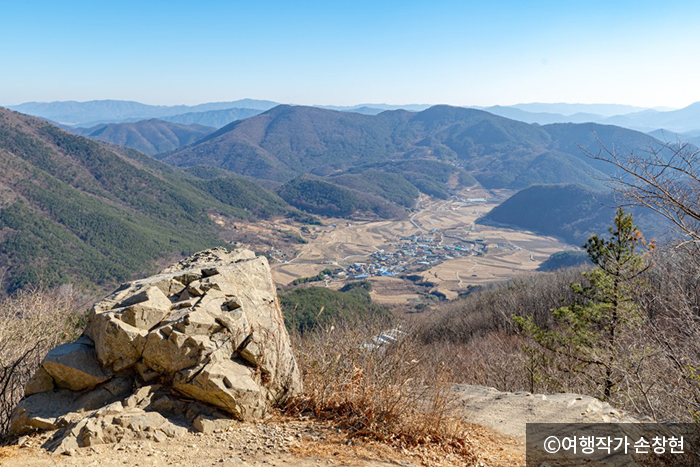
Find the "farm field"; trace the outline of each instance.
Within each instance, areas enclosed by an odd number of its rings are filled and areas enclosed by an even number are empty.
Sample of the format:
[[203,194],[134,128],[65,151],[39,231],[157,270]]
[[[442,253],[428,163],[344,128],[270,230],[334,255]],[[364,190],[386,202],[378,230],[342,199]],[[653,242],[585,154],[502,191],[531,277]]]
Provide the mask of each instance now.
[[[558,240],[530,232],[475,224],[476,220],[497,205],[509,194],[476,188],[462,191],[448,200],[421,199],[416,210],[406,221],[349,221],[345,219],[324,219],[325,225],[313,228],[306,244],[295,246],[296,253],[293,258],[279,262],[272,262],[273,276],[279,285],[286,285],[299,278],[314,276],[321,270],[353,270],[353,265],[368,264],[372,261],[406,248],[407,238],[416,237],[413,241],[419,247],[441,252],[434,260],[418,262],[407,255],[396,261],[396,269],[403,269],[415,279],[422,278],[423,286],[419,288],[411,281],[397,277],[393,274],[362,274],[342,273],[325,282],[327,287],[340,288],[348,278],[360,278],[373,282],[373,298],[379,303],[406,303],[421,300],[420,291],[426,292],[426,282],[430,292],[438,292],[449,299],[455,298],[470,285],[480,285],[503,280],[534,271],[550,254],[572,247]],[[467,253],[454,245],[472,246],[471,251]]]

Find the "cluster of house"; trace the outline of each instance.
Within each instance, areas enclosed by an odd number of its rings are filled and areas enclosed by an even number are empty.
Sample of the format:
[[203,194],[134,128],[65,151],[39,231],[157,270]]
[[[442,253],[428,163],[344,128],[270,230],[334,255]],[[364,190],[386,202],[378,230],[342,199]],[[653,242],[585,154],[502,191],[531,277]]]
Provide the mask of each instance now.
[[356,279],[362,279],[372,276],[391,276],[422,271],[444,261],[468,255],[481,255],[485,251],[486,245],[484,241],[480,239],[468,242],[459,240],[446,244],[442,242],[439,236],[432,236],[427,235],[414,235],[406,237],[400,237],[398,242],[391,244],[390,251],[380,249],[370,255],[367,262],[355,263],[346,268],[346,273],[349,278]]
[[272,245],[265,254],[268,258],[268,259],[274,261],[272,262],[286,263],[295,257],[297,251],[293,248],[276,248]]

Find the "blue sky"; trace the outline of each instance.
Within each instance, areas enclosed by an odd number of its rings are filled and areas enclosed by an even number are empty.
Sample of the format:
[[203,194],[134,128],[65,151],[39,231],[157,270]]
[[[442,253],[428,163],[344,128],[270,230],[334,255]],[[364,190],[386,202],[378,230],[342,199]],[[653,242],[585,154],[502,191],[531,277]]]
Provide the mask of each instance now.
[[270,1],[76,1],[0,0],[0,104],[9,105],[27,101],[125,99],[154,104],[191,104],[251,97],[288,103],[348,105],[367,102],[484,105],[542,102],[617,103],[645,106],[685,106],[700,99],[700,2],[592,1],[384,1],[380,0]]

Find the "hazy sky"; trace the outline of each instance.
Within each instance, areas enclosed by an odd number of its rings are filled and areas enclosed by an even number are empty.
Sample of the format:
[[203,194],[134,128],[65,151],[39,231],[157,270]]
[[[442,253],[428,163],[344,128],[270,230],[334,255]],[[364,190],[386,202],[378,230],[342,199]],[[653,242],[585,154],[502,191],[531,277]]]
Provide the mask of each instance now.
[[517,1],[384,1],[380,0],[266,1],[138,1],[0,0],[0,104],[9,105],[28,101],[125,99],[154,104],[190,104],[252,97],[289,103],[345,105],[368,102],[485,105],[536,102],[620,103],[637,105],[681,107],[700,99],[700,2],[595,0]]

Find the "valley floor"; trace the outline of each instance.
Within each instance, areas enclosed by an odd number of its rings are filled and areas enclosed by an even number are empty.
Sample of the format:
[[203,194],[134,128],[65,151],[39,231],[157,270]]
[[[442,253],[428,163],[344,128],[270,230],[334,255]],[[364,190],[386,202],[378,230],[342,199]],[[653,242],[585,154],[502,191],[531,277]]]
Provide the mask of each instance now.
[[[470,285],[480,285],[504,280],[534,271],[551,254],[572,247],[556,239],[530,232],[476,224],[476,220],[491,210],[508,195],[504,192],[474,188],[462,190],[447,200],[438,200],[422,197],[418,204],[418,209],[405,221],[350,221],[343,219],[327,219],[323,227],[312,227],[307,244],[299,245],[293,257],[271,262],[274,278],[279,285],[286,285],[299,278],[314,276],[324,269],[342,268],[344,272],[325,283],[328,287],[339,288],[350,278],[369,280],[373,285],[373,298],[379,303],[403,304],[422,301],[421,292],[437,292],[449,299],[455,298]],[[433,283],[427,287],[416,287],[415,283],[398,277],[403,274],[413,274],[418,282]]]

